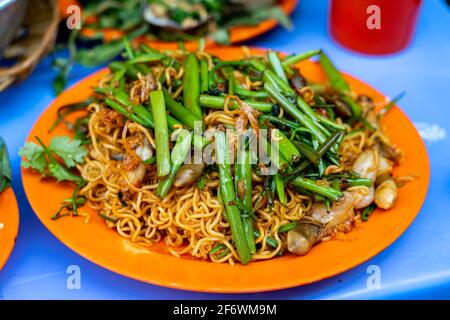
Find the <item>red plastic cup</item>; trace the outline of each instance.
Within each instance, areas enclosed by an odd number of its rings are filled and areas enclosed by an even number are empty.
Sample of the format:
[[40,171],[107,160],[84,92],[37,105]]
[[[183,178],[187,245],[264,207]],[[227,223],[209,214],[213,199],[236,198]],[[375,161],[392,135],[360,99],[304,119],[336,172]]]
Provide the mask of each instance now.
[[349,49],[363,53],[372,54],[388,54],[397,52],[405,48],[410,42],[414,33],[416,21],[421,3],[421,0],[332,0],[330,11],[330,30],[331,34],[336,41]]

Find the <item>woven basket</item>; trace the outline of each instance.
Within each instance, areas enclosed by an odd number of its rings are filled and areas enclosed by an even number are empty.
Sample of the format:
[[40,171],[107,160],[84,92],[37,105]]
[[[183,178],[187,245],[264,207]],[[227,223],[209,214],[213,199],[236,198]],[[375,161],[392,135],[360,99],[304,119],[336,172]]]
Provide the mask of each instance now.
[[53,49],[58,29],[59,19],[59,10],[57,0],[29,0],[27,11],[23,25],[27,31],[25,36],[14,41],[4,52],[3,57],[9,59],[14,59],[13,65],[6,67],[0,67],[0,92],[4,90],[10,85],[25,79],[34,69],[39,61]]

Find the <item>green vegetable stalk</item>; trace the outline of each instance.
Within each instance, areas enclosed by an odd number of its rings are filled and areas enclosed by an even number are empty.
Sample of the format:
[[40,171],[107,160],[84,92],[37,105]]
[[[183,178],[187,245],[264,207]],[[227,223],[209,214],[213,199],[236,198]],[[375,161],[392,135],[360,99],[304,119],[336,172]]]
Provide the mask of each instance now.
[[250,152],[244,149],[240,149],[242,150],[238,150],[237,158],[237,162],[235,166],[235,180],[237,193],[237,197],[242,203],[245,214],[242,218],[246,235],[247,243],[251,254],[256,253],[256,249],[253,236],[253,219],[252,214],[253,210],[252,199],[252,174],[251,159]]
[[200,118],[202,117],[202,112],[199,103],[200,85],[199,62],[194,54],[188,54],[185,61],[185,72],[183,80],[184,85],[183,94],[184,104],[187,108],[191,110],[193,114]]
[[185,130],[181,130],[179,134],[175,145],[172,150],[171,157],[172,161],[172,165],[170,173],[164,180],[160,181],[156,190],[156,195],[162,199],[167,195],[171,188],[176,175],[176,174],[182,165],[190,149],[192,137],[192,134]]
[[156,155],[157,173],[159,177],[164,177],[170,174],[171,170],[170,150],[169,145],[169,131],[167,121],[166,108],[165,104],[164,97],[162,90],[159,90],[150,92],[150,98],[152,114],[154,119],[155,140],[156,146]]
[[[221,96],[213,96],[202,94],[199,99],[199,104],[203,107],[214,109],[223,109],[225,102],[225,97]],[[265,102],[256,101],[248,100],[242,100],[246,103],[251,107],[265,113],[271,112],[273,104]],[[238,108],[238,103],[234,100],[229,100],[229,109],[232,110]]]
[[335,201],[342,197],[343,193],[331,187],[323,185],[319,185],[315,182],[309,179],[300,177],[297,177],[296,179],[291,182],[294,186],[302,188],[321,195],[331,199],[331,200]]
[[362,110],[360,106],[351,98],[351,92],[350,87],[342,75],[337,69],[325,53],[321,53],[319,61],[323,68],[329,80],[332,87],[341,94],[342,99],[351,107],[352,113],[355,118],[360,118],[362,114]]

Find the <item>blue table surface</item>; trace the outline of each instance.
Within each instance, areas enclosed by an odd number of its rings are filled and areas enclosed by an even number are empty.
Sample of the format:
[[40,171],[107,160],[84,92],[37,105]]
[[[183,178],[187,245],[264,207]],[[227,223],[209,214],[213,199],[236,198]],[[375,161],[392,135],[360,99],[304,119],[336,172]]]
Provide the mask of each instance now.
[[[332,57],[339,67],[372,85],[391,97],[403,91],[408,93],[399,104],[417,127],[426,143],[431,165],[431,181],[427,197],[420,213],[408,230],[390,247],[363,264],[337,276],[313,284],[280,291],[253,294],[231,295],[199,293],[170,289],[138,282],[106,270],[81,257],[56,239],[39,221],[30,207],[24,193],[20,173],[20,160],[17,154],[35,120],[54,98],[51,86],[54,73],[51,69],[51,58],[44,59],[28,79],[0,94],[0,133],[6,141],[9,149],[13,174],[13,187],[18,199],[20,210],[20,229],[15,247],[8,262],[0,272],[0,298],[9,299],[268,299],[365,299],[450,298],[450,143],[446,135],[450,128],[450,120],[446,97],[450,91],[450,10],[442,0],[425,0],[420,16],[415,37],[409,48],[399,54],[382,57],[370,57],[352,53],[333,42],[327,31],[328,0],[301,0],[292,17],[296,28],[291,32],[278,28],[249,42],[249,45],[272,48],[291,53],[316,48],[324,48]],[[78,266],[81,273],[81,285],[79,289],[66,286],[71,266]],[[71,85],[94,70],[76,66],[70,81]],[[371,276],[374,269],[380,277],[379,286],[374,286]]]

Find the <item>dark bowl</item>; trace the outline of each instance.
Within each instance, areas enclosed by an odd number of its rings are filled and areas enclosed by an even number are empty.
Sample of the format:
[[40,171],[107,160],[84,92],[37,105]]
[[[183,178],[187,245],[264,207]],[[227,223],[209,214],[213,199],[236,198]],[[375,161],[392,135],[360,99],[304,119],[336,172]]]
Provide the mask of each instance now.
[[7,47],[14,38],[21,26],[24,17],[26,12],[27,0],[0,0],[0,58]]

